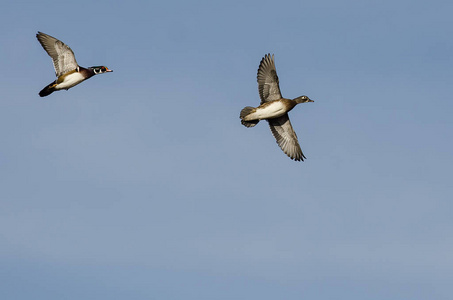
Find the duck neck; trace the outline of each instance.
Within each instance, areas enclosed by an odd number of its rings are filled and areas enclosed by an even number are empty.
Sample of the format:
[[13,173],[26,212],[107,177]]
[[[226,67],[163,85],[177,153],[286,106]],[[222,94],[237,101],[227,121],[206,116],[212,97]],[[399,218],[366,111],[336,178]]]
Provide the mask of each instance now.
[[80,67],[80,71],[79,71],[86,79],[91,77],[95,75],[96,75],[96,74],[92,68],[91,67],[87,68]]

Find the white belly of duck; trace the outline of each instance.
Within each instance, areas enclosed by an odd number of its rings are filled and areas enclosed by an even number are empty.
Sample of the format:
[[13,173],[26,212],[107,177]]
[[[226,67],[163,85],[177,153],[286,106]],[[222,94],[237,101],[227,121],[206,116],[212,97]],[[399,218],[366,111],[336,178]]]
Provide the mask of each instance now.
[[66,76],[65,75],[63,82],[59,83],[55,88],[55,90],[69,89],[80,83],[86,79],[80,72],[75,72]]
[[254,120],[259,119],[259,120],[275,118],[279,117],[283,115],[287,112],[287,108],[282,102],[278,101],[273,101],[275,102],[271,102],[265,103],[256,108],[255,112],[252,113],[248,115],[245,119],[246,120]]

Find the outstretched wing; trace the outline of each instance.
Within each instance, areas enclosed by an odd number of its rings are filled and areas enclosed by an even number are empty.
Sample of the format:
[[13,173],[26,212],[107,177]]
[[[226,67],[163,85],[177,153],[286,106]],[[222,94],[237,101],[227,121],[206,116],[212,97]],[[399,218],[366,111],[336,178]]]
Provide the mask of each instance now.
[[302,161],[306,158],[303,154],[298,141],[297,136],[295,132],[292,127],[291,123],[287,114],[280,117],[267,120],[273,135],[276,139],[277,143],[283,151],[286,154],[292,159],[298,161]]
[[261,104],[271,101],[281,99],[282,97],[279,86],[279,81],[276,70],[274,60],[274,55],[267,54],[262,58],[257,74],[257,78],[259,93],[261,100]]
[[52,59],[54,64],[56,75],[58,77],[70,71],[75,70],[78,66],[73,52],[70,47],[65,44],[59,40],[49,35],[45,34],[39,31],[36,36],[41,45]]

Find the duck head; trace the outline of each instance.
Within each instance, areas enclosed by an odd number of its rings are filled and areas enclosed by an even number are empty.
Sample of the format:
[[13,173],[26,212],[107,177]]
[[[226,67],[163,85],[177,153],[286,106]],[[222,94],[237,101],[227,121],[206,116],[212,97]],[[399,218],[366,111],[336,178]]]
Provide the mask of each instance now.
[[315,102],[308,97],[304,95],[299,97],[298,97],[294,99],[293,99],[297,104],[309,102]]
[[97,76],[97,74],[100,74],[108,72],[113,72],[113,70],[111,70],[104,66],[95,66],[91,67],[91,68]]

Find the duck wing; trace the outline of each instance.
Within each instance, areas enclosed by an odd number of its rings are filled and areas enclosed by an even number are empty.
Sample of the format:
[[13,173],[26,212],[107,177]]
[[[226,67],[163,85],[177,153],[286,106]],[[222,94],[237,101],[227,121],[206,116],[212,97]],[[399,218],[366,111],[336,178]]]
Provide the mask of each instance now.
[[261,104],[271,101],[281,99],[282,97],[281,92],[279,86],[279,81],[276,70],[274,60],[274,55],[266,54],[262,59],[259,67],[257,72],[257,76],[258,88],[261,101]]
[[44,49],[52,59],[54,64],[56,75],[58,77],[70,71],[77,69],[78,67],[74,54],[70,47],[65,44],[59,40],[51,36],[41,32],[39,32],[36,36],[38,40]]
[[306,158],[303,154],[299,144],[297,136],[293,128],[289,119],[288,114],[286,114],[280,117],[267,120],[269,124],[271,131],[277,142],[277,143],[284,153],[288,155],[292,159],[298,161],[302,161]]

